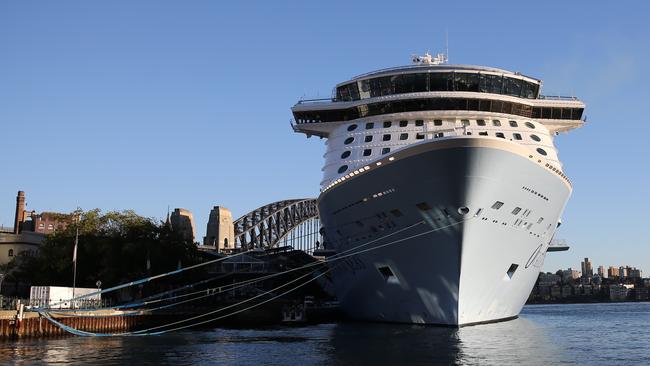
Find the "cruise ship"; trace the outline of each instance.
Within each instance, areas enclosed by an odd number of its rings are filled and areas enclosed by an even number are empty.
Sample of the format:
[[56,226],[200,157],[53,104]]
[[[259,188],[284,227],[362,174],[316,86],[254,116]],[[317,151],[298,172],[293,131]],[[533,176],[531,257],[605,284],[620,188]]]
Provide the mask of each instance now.
[[559,159],[553,139],[556,135],[582,126],[585,104],[576,97],[540,96],[541,80],[521,74],[491,67],[448,64],[444,54],[434,55],[412,56],[413,64],[363,74],[337,85],[332,97],[324,100],[301,100],[292,107],[295,132],[326,139],[325,159],[318,205],[324,238],[322,251],[327,252],[331,279],[341,307],[350,318],[361,320],[460,326],[512,319],[517,317],[533,288],[573,187]]

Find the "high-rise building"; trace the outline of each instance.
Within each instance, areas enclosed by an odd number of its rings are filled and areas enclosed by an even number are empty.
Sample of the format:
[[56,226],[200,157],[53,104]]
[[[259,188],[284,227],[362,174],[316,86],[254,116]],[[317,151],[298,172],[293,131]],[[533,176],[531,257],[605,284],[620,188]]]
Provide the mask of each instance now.
[[626,278],[628,277],[627,268],[628,267],[620,266],[619,269],[619,277],[622,278]]
[[192,213],[188,210],[183,208],[175,208],[170,217],[170,222],[172,230],[179,233],[185,241],[192,243],[194,242],[194,236],[195,230]]
[[589,260],[589,258],[584,258],[584,260],[581,264],[582,273],[582,277],[593,277],[593,271],[592,264]]
[[618,278],[619,276],[619,272],[618,268],[611,266],[610,266],[607,271],[609,279],[610,278]]
[[234,241],[234,226],[231,212],[226,208],[218,206],[214,206],[210,213],[209,220],[207,226],[206,235],[202,243],[206,246],[211,246],[216,247],[217,250],[230,250],[234,249],[235,242]]
[[601,264],[598,268],[598,275],[602,278],[607,278],[607,272],[605,271],[605,267],[602,265]]

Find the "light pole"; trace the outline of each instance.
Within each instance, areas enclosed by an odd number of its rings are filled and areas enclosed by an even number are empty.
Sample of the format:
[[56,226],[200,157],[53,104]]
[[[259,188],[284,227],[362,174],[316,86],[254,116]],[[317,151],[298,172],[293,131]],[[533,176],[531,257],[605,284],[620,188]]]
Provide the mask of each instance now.
[[74,303],[76,288],[76,280],[77,258],[77,252],[79,233],[79,227],[81,216],[80,218],[80,213],[77,214],[76,229],[75,240],[73,254],[73,289],[72,294],[71,307],[73,308],[75,307]]

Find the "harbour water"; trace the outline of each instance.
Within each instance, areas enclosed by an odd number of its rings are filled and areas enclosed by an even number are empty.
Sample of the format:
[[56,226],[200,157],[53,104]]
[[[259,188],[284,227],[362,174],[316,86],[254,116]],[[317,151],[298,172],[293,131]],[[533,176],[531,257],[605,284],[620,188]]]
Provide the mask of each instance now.
[[494,365],[605,364],[650,364],[650,354],[646,351],[650,340],[650,303],[605,303],[599,304],[527,305],[517,320],[499,323],[466,327],[460,329],[386,324],[352,323],[325,324],[301,327],[279,327],[259,329],[223,329],[187,331],[160,336],[142,337],[96,338],[75,337],[24,340],[0,343],[0,364],[75,364],[114,365],[121,364],[156,365],[214,364],[233,365],[338,365],[432,364]]

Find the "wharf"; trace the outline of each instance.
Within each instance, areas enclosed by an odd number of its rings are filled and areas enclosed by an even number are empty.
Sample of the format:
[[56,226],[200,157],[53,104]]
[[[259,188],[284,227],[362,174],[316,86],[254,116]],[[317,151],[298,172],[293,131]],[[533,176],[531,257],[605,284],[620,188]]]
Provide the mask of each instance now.
[[[52,314],[52,317],[61,323],[79,330],[90,332],[106,333],[132,331],[146,322],[150,315],[144,312],[136,314],[116,311],[104,311],[71,313],[63,315],[57,314]],[[9,339],[33,337],[62,336],[70,334],[65,330],[54,324],[36,312],[28,311],[24,311],[21,318],[18,311],[14,310],[9,311],[5,310],[0,312],[0,339]]]

